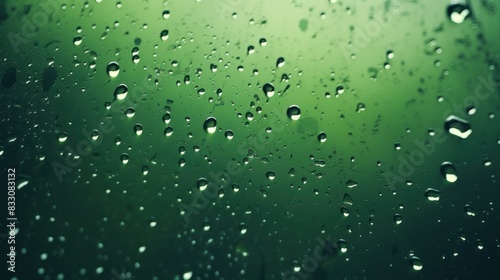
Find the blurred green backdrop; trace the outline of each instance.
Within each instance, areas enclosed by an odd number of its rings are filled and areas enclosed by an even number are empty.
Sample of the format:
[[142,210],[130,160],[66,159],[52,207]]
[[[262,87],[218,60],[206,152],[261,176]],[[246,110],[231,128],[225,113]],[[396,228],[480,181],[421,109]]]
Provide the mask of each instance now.
[[[499,124],[500,47],[498,3],[492,0],[462,1],[401,0],[359,1],[336,0],[308,1],[290,0],[248,1],[238,0],[16,1],[0,1],[1,62],[1,106],[0,156],[3,179],[9,168],[16,168],[18,182],[17,199],[16,274],[2,268],[1,279],[432,279],[490,279],[499,273],[499,188],[500,135]],[[457,181],[446,179],[445,172],[455,172]],[[450,161],[453,171],[446,171],[441,165]],[[5,239],[1,239],[3,259],[7,249]],[[445,121],[453,115],[462,121]],[[2,208],[2,233],[6,214]]]

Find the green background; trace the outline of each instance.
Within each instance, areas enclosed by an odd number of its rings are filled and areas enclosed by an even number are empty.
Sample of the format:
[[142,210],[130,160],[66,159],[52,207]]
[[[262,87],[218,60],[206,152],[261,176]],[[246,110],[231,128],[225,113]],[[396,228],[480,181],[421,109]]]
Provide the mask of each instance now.
[[[309,272],[308,279],[490,279],[499,273],[499,171],[500,151],[498,67],[500,48],[498,4],[492,0],[470,1],[471,15],[458,25],[449,19],[446,1],[417,0],[409,1],[279,1],[206,0],[172,1],[57,1],[0,1],[1,62],[1,177],[6,179],[6,168],[16,168],[18,183],[30,181],[16,192],[18,225],[16,240],[17,260],[15,275],[2,268],[1,279],[181,279],[186,272],[192,272],[192,279],[303,279],[297,274],[284,275],[315,253],[319,238],[347,242],[347,252],[335,254]],[[473,133],[464,140],[442,130],[449,114],[470,121]],[[408,175],[401,172],[401,165],[426,142],[434,147]],[[457,183],[447,183],[440,170],[442,162],[452,161],[458,175]],[[202,128],[207,117],[217,118],[217,131],[211,135]],[[114,60],[121,66],[117,78],[109,78],[105,67]],[[298,105],[302,114],[297,122],[286,117],[287,107]],[[114,100],[113,92],[121,84],[126,84],[129,92],[124,100]],[[440,191],[440,201],[429,201],[424,194],[429,187]],[[275,95],[267,98],[261,87],[268,82],[275,86]],[[198,178],[207,178],[209,189],[200,192],[197,188]],[[412,268],[412,255],[419,258],[424,268],[418,271]],[[43,73],[49,67],[58,71],[49,88],[51,78]],[[138,47],[140,62],[132,62],[133,47]],[[87,141],[89,132],[99,130],[98,140]],[[123,116],[127,107],[136,109],[133,118]],[[486,98],[472,100],[478,86]],[[464,107],[474,105],[477,112],[469,116]],[[328,139],[322,144],[316,136],[324,131]],[[143,125],[142,136],[134,132],[135,124]],[[168,125],[161,119],[166,112],[172,117]],[[232,140],[225,138],[226,129],[235,132]],[[279,57],[286,59],[283,67],[275,65]],[[159,34],[166,29],[169,37],[163,41]],[[172,136],[164,136],[166,127],[173,128]],[[120,160],[123,154],[130,156],[127,165]],[[61,133],[68,134],[65,142],[57,140]],[[350,179],[358,184],[351,189],[346,185]],[[74,37],[82,37],[81,45],[74,45]],[[7,212],[2,209],[2,233]],[[340,211],[343,206],[350,212],[346,218]],[[0,239],[5,258],[6,239]],[[276,173],[273,181],[266,176],[269,171]],[[429,129],[445,135],[430,136]],[[7,73],[14,67],[15,81]],[[481,81],[498,81],[485,87]],[[399,225],[394,220],[398,214],[403,218]],[[249,46],[256,48],[253,54],[246,52]],[[396,175],[402,180],[386,180]]]

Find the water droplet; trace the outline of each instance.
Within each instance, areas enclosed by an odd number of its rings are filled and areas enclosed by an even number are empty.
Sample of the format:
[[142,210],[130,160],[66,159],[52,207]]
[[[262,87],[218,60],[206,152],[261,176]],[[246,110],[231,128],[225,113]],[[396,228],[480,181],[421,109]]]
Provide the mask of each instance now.
[[394,57],[394,52],[392,50],[388,50],[386,54],[388,59],[393,59]]
[[197,188],[201,191],[205,190],[208,186],[208,181],[207,179],[202,177],[198,179],[196,185],[197,183]]
[[247,47],[247,54],[253,54],[255,51],[255,47],[251,45]]
[[58,139],[60,143],[62,143],[66,141],[68,137],[67,133],[63,132],[61,132],[60,134],[59,132]]
[[348,180],[346,183],[346,186],[349,188],[353,188],[357,186],[358,184],[358,183],[352,180]]
[[269,83],[265,83],[263,87],[263,91],[268,98],[269,96],[269,98],[273,96],[275,92],[275,89],[273,85]]
[[445,130],[447,130],[450,134],[454,135],[463,139],[466,139],[472,132],[471,126],[469,122],[467,121],[452,115],[447,118],[445,122]]
[[279,57],[276,62],[276,67],[283,67],[285,64],[285,59],[283,57]]
[[135,114],[135,109],[131,107],[130,107],[125,111],[125,115],[129,118],[132,118]]
[[469,6],[464,2],[462,3],[456,3],[450,4],[447,8],[447,12],[448,16],[453,23],[459,24],[464,23],[465,19],[471,16],[471,11]]
[[398,225],[402,223],[403,219],[402,221],[402,216],[399,214],[395,214],[394,219],[393,217],[394,222]]
[[359,113],[366,110],[364,109],[366,108],[364,103],[358,103],[356,108],[356,112]]
[[127,164],[129,160],[129,155],[127,154],[122,154],[120,158],[120,159],[123,164]]
[[428,188],[425,192],[425,197],[430,201],[439,201],[440,197],[440,191],[436,189],[430,188]]
[[448,182],[452,183],[457,181],[458,177],[457,176],[456,170],[455,168],[451,162],[443,162],[440,169],[442,174]]
[[415,271],[419,271],[423,269],[423,264],[419,257],[413,256],[410,259],[410,263],[412,267]]
[[287,116],[292,120],[299,120],[300,116],[301,116],[301,112],[300,108],[296,105],[291,105],[287,110]]
[[169,113],[165,113],[162,118],[163,122],[165,122],[165,124],[166,124],[170,123],[171,117]]
[[170,11],[168,10],[164,10],[162,14],[162,16],[165,20],[166,19],[170,17]]
[[267,44],[267,40],[264,38],[262,38],[259,40],[259,44],[262,46],[266,46]]
[[345,193],[343,197],[343,203],[344,203],[348,205],[353,205],[353,202],[351,196],[349,194]]
[[345,207],[343,207],[345,206],[341,207],[340,211],[341,213],[344,217],[348,217],[350,213],[349,214],[349,210]]
[[476,243],[476,245],[479,250],[483,250],[484,248],[484,244],[479,240],[477,240]]
[[183,274],[183,280],[190,280],[192,278],[193,272],[189,271],[184,273]]
[[119,64],[116,62],[111,62],[107,65],[106,70],[106,71],[109,77],[114,78],[118,76],[119,72]]
[[173,133],[173,128],[171,127],[167,127],[166,129],[165,127],[164,134],[164,135],[168,137],[172,135]]
[[217,126],[217,120],[213,117],[209,117],[204,121],[203,128],[206,132],[211,134],[216,132]]
[[465,204],[464,210],[468,216],[476,216],[475,210],[468,204],[466,206]]
[[276,176],[276,175],[273,171],[270,171],[266,172],[266,177],[270,180],[274,180]]
[[240,233],[242,234],[246,234],[247,232],[247,227],[246,225],[242,223],[241,225],[240,223]]
[[134,126],[134,131],[136,134],[137,135],[141,135],[143,132],[143,128],[141,124],[137,124],[135,125]]
[[165,29],[166,30],[162,30],[160,34],[161,40],[166,41],[168,39],[169,31]]
[[231,130],[227,130],[225,133],[225,137],[229,140],[233,139],[234,135],[234,132]]
[[342,239],[339,239],[337,242],[337,248],[340,249],[340,252],[345,253],[347,252],[348,248],[346,240]]
[[321,132],[318,136],[318,141],[320,141],[322,143],[326,142],[327,138],[327,136],[325,132]]
[[82,42],[83,40],[81,36],[78,36],[74,37],[73,41],[74,45],[79,46]]
[[121,100],[125,99],[128,93],[128,88],[125,84],[121,84],[115,89],[114,94],[115,99]]
[[139,63],[140,59],[139,55],[133,55],[132,57],[132,61],[136,64]]

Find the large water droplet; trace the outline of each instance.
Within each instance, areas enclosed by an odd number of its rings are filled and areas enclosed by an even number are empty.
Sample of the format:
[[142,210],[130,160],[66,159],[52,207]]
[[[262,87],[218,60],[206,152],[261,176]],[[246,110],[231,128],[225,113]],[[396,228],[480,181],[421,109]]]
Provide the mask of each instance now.
[[287,110],[287,116],[292,120],[297,120],[299,119],[301,115],[301,111],[300,108],[296,105],[291,105]]
[[454,135],[463,139],[467,138],[472,132],[471,126],[469,122],[455,116],[451,115],[446,119],[445,124],[445,128],[449,133]]
[[440,170],[442,174],[448,182],[452,183],[457,181],[458,177],[455,168],[451,162],[444,162],[441,166]]
[[205,131],[211,134],[215,132],[217,128],[217,120],[213,117],[209,117],[204,121],[203,128]]

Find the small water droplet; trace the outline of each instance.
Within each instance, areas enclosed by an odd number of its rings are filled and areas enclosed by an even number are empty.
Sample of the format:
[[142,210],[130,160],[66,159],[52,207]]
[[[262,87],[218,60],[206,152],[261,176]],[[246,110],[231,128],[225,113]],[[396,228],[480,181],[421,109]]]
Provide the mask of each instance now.
[[327,136],[325,132],[321,132],[318,136],[318,140],[322,143],[326,142],[327,138]]
[[466,139],[472,132],[471,126],[469,122],[467,121],[452,115],[447,118],[445,122],[445,130],[449,132],[450,134],[454,135],[463,139]]
[[161,40],[166,41],[168,39],[169,31],[165,29],[166,30],[162,30],[160,34],[160,36]]
[[61,132],[60,134],[59,132],[58,139],[60,143],[62,143],[66,141],[68,137],[67,133],[63,132]]
[[120,159],[123,164],[127,164],[129,160],[129,155],[127,154],[122,154],[120,158]]
[[106,68],[106,71],[109,77],[114,78],[118,76],[119,72],[119,64],[116,62],[110,62]]
[[209,117],[204,121],[203,128],[206,132],[211,134],[216,132],[217,126],[217,120],[213,117]]
[[270,171],[266,172],[266,177],[270,180],[274,180],[276,176],[276,175],[273,171]]
[[247,54],[253,54],[255,51],[255,47],[251,45],[247,47]]
[[164,135],[168,137],[172,135],[173,133],[173,128],[171,127],[167,127],[166,129],[165,127],[164,134]]
[[165,124],[169,124],[171,119],[171,115],[169,113],[165,113],[162,118],[163,122],[165,122]]
[[452,183],[456,182],[458,178],[455,167],[453,165],[451,162],[443,162],[440,169],[442,174],[448,182]]
[[356,108],[356,112],[359,113],[363,111],[365,111],[366,108],[364,103],[358,103]]
[[262,46],[266,46],[267,44],[267,40],[264,38],[262,38],[259,40],[259,44]]
[[240,223],[240,232],[242,235],[247,233],[247,227],[246,225],[242,223],[241,225]]
[[301,112],[300,108],[296,105],[291,105],[287,110],[287,116],[292,120],[299,120],[300,116],[301,116]]
[[135,109],[131,107],[130,107],[125,111],[125,115],[129,118],[132,118],[135,114]]
[[341,207],[340,211],[341,213],[344,217],[348,217],[350,213],[349,214],[349,210],[345,207],[343,207],[345,206]]
[[346,183],[346,186],[349,188],[353,188],[357,186],[358,184],[358,183],[352,180],[348,180]]
[[170,16],[170,11],[168,10],[164,10],[162,13],[162,17],[165,19],[169,18]]
[[228,130],[225,132],[225,136],[228,140],[232,140],[234,136],[234,132],[232,130]]
[[143,128],[141,124],[137,124],[135,125],[134,126],[134,131],[136,134],[137,135],[141,135],[143,132]]
[[464,210],[468,216],[476,216],[475,210],[468,204],[466,206],[465,204]]
[[201,191],[205,190],[208,186],[208,181],[207,179],[202,177],[198,179],[196,185],[197,183],[197,188]]
[[430,201],[439,201],[440,197],[440,191],[436,189],[430,188],[428,188],[425,192],[425,197]]
[[83,40],[81,36],[78,36],[74,37],[73,41],[74,45],[79,46],[82,42]]
[[395,214],[394,219],[393,217],[394,222],[398,225],[402,223],[403,219],[402,221],[402,216],[399,214]]
[[279,57],[276,62],[276,67],[283,67],[285,64],[285,59],[283,57]]
[[423,264],[419,257],[413,256],[410,259],[410,263],[412,267],[415,271],[419,271],[423,269]]
[[125,84],[121,84],[115,89],[114,94],[115,99],[121,100],[125,99],[128,93],[128,88]]
[[346,240],[342,239],[339,239],[337,242],[337,248],[341,251],[339,252],[346,253],[348,249],[348,248]]
[[275,89],[273,85],[269,83],[265,83],[263,87],[263,91],[268,98],[269,96],[269,98],[273,96],[275,92]]

